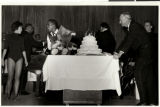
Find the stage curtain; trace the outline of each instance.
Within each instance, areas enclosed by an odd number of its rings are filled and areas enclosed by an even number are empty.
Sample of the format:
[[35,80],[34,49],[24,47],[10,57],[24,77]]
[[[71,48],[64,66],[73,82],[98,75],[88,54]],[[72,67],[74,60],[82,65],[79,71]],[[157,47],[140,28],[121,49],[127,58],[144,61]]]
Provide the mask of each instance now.
[[97,31],[101,22],[106,22],[110,25],[111,29],[112,32],[117,42],[117,47],[120,44],[124,37],[124,34],[119,23],[119,17],[120,13],[126,11],[130,12],[135,20],[141,24],[143,24],[145,20],[151,20],[153,23],[155,27],[155,32],[158,32],[158,6],[2,6],[2,32],[5,33],[10,33],[11,26],[12,22],[18,20],[23,22],[23,24],[30,23],[34,25],[35,29],[35,34],[40,34],[43,40],[46,38],[47,28],[46,29],[47,20],[51,18],[56,19],[60,25],[67,27],[67,28],[76,32],[78,37],[83,38],[84,34],[88,29],[92,30]]

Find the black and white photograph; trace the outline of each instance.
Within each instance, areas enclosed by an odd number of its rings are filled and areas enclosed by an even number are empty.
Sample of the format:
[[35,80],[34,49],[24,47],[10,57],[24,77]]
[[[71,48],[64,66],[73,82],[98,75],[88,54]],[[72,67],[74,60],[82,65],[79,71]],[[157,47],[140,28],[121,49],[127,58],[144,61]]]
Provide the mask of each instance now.
[[159,5],[154,5],[150,6],[146,5],[141,6],[135,5],[130,6],[124,5],[42,5],[1,5],[2,17],[1,27],[2,29],[1,36],[1,82],[1,106],[47,106],[61,106],[76,105],[80,106],[84,105],[89,106],[105,106],[110,106],[114,105],[119,106],[136,106],[140,105],[145,106],[159,106],[158,63],[158,45],[159,25]]

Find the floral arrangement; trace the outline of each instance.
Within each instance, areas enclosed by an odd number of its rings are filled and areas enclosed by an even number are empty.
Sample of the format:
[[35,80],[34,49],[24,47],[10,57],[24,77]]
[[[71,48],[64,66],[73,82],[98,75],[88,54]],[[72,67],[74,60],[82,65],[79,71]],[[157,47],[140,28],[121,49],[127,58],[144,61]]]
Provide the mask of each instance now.
[[52,47],[51,54],[54,55],[72,55],[76,54],[77,50],[77,45],[71,42],[70,42],[67,44],[66,44],[62,42],[57,40],[55,44],[52,45]]
[[75,54],[73,53],[77,52],[77,45],[71,42],[70,43],[72,36],[75,36],[76,34],[75,32],[71,31],[70,30],[65,28],[65,27],[61,25],[57,33],[57,41],[53,44],[52,45],[51,54],[54,55],[66,55]]

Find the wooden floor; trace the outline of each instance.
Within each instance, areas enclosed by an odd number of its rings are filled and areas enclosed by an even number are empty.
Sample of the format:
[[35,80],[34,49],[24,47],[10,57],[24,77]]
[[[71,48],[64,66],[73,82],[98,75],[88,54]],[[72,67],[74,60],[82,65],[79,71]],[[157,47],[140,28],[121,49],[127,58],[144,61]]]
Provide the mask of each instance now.
[[[20,95],[17,99],[16,101],[10,100],[7,99],[6,95],[3,94],[1,97],[2,97],[1,101],[1,105],[29,105],[29,106],[34,105],[62,105],[62,106],[66,104],[63,104],[63,96],[62,98],[63,92],[61,91],[48,91],[47,93],[40,97],[36,97],[35,94],[31,88],[27,88],[27,91],[31,93],[28,95]],[[123,97],[123,99],[119,99],[121,98],[119,97],[115,94],[115,91],[103,91],[103,98],[102,105],[121,105],[119,106],[128,105],[136,105],[138,102],[135,98],[133,93],[132,93],[128,95]]]

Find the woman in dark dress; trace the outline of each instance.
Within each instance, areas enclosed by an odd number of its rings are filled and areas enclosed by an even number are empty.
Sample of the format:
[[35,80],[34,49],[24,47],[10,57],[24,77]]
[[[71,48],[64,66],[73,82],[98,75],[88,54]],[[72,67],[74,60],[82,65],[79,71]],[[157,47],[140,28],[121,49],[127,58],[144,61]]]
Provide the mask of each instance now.
[[[20,80],[20,75],[22,70],[23,58],[24,56],[24,61],[26,66],[28,66],[27,58],[26,57],[26,53],[24,49],[24,40],[22,36],[21,37],[22,27],[22,23],[18,21],[14,22],[11,26],[11,30],[12,28],[13,33],[8,35],[6,39],[4,50],[2,56],[2,66],[4,66],[4,58],[7,52],[8,52],[7,58],[8,60],[7,67],[8,65],[8,77],[6,90],[7,96],[9,99],[11,95],[12,83],[15,85],[13,86],[14,92],[14,99],[16,99],[18,95],[19,86]],[[13,82],[14,79],[14,84]]]
[[106,22],[102,22],[104,23],[101,23],[100,28],[101,29],[97,32],[95,38],[96,36],[97,43],[100,49],[102,49],[102,52],[106,53],[105,52],[112,54],[113,54],[113,53],[115,50],[116,42],[113,35],[112,34],[112,33],[109,26]]

